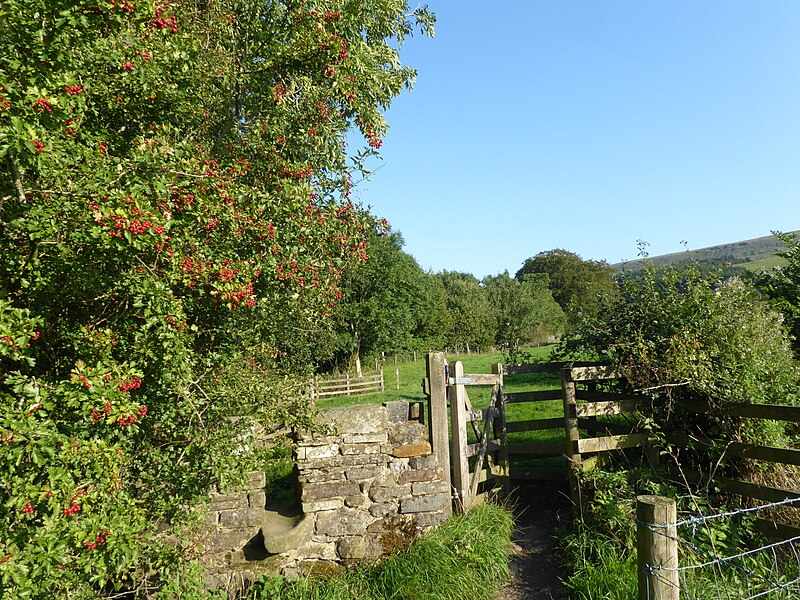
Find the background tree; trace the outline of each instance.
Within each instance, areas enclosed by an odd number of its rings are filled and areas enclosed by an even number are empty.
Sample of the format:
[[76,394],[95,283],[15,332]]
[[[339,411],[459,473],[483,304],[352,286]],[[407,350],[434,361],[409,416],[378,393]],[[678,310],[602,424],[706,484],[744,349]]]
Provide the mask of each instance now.
[[336,309],[334,330],[336,335],[336,362],[361,374],[361,357],[386,352],[400,352],[425,347],[437,347],[443,331],[443,324],[436,317],[442,315],[444,307],[441,289],[434,286],[433,281],[419,266],[414,258],[402,250],[403,240],[399,232],[370,236],[366,246],[370,259],[347,274],[342,283],[342,301]]
[[515,276],[519,280],[525,275],[535,273],[546,274],[549,278],[549,287],[553,297],[565,313],[569,324],[573,327],[579,323],[582,318],[595,316],[601,304],[601,298],[605,295],[614,293],[616,289],[613,277],[613,269],[603,261],[584,260],[577,254],[561,249],[555,249],[540,253],[526,260]]
[[495,345],[509,353],[512,362],[516,362],[516,358],[521,347],[525,344],[540,342],[548,336],[562,332],[565,323],[563,311],[553,298],[548,285],[548,277],[543,274],[530,274],[522,276],[521,279],[511,278],[506,271],[503,275],[485,277],[482,283],[494,316],[496,326]]
[[[212,3],[135,2],[128,0],[53,2],[9,0],[0,4],[0,367],[0,464],[5,475],[0,505],[0,586],[8,597],[119,595],[130,590],[156,588],[180,577],[186,594],[202,584],[190,563],[196,538],[179,534],[192,503],[249,459],[232,451],[248,418],[303,424],[310,416],[283,369],[305,367],[309,344],[338,300],[342,275],[366,258],[366,233],[376,227],[373,218],[350,202],[350,171],[344,138],[355,127],[366,139],[360,159],[380,148],[386,126],[380,111],[413,80],[413,71],[400,63],[396,48],[418,23],[426,31],[433,23],[425,9],[413,11],[402,1],[304,3],[263,0],[219,0]],[[170,523],[170,529],[156,531],[155,523]]]
[[491,347],[494,341],[496,325],[491,307],[478,279],[469,273],[450,272],[444,271],[435,275],[445,291],[447,311],[449,315],[450,330],[445,337],[445,347],[458,351],[478,351]]

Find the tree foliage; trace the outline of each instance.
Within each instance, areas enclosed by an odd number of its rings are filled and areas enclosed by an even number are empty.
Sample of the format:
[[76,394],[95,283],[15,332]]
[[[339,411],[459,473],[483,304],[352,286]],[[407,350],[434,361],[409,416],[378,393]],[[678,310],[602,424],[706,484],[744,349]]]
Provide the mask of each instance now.
[[615,289],[612,268],[603,261],[584,260],[577,254],[561,249],[548,250],[525,260],[522,267],[516,273],[515,277],[520,280],[524,275],[536,273],[545,274],[549,276],[549,286],[553,297],[567,316],[570,326],[576,326],[582,318],[595,316],[599,310],[603,296],[613,293]]
[[758,279],[758,284],[774,302],[784,315],[793,337],[793,341],[796,352],[800,347],[800,241],[795,234],[775,234],[785,245],[785,249],[776,253],[786,261],[785,265],[777,267],[774,270],[762,273]]
[[444,339],[445,347],[458,351],[482,350],[493,346],[496,325],[490,304],[477,278],[470,274],[444,271],[434,276],[440,281],[445,293],[446,305],[450,327]]
[[[345,133],[358,127],[366,142],[356,162],[380,148],[386,125],[380,111],[413,80],[414,72],[400,63],[396,47],[417,25],[428,31],[433,21],[425,9],[410,11],[406,2],[217,0],[213,2],[8,0],[0,5],[0,296],[0,462],[5,473],[0,512],[0,584],[8,597],[85,596],[162,586],[196,553],[192,536],[175,538],[187,504],[204,495],[210,482],[230,472],[245,424],[234,416],[302,422],[309,410],[292,402],[294,384],[280,369],[304,364],[314,333],[338,301],[343,273],[366,258],[366,236],[376,227],[372,218],[349,201],[351,182]],[[172,523],[172,528],[157,535],[156,523]]]
[[523,345],[543,341],[547,336],[563,332],[564,315],[560,306],[555,302],[549,289],[547,276],[542,274],[528,274],[519,279],[513,278],[506,272],[500,275],[487,277],[482,281],[497,324],[495,339],[495,345],[509,353],[512,362],[516,362],[515,358]]

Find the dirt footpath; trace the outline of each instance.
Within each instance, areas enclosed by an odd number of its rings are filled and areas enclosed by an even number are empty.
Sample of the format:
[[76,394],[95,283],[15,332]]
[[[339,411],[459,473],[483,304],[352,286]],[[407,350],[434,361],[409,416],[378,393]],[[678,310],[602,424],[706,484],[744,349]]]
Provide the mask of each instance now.
[[513,552],[510,564],[512,578],[510,582],[501,588],[496,596],[496,600],[555,600],[561,598],[561,588],[559,583],[560,565],[554,536],[559,517],[563,520],[569,518],[569,505],[565,496],[566,488],[549,482],[542,482],[535,486],[518,489],[513,497],[517,519],[517,526],[513,540]]

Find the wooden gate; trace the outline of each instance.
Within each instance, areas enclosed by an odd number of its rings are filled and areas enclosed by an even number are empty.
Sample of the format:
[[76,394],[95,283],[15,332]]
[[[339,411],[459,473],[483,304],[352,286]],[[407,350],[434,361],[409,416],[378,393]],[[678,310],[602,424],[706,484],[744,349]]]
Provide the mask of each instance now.
[[[638,415],[627,426],[613,421],[614,415],[646,413],[650,398],[597,391],[597,383],[619,377],[609,367],[594,364],[494,365],[492,374],[464,374],[461,362],[448,363],[443,353],[429,353],[425,390],[429,397],[428,422],[432,447],[447,478],[452,482],[456,510],[467,510],[492,490],[510,491],[511,480],[569,480],[574,511],[581,510],[577,478],[579,472],[590,468],[608,452],[637,447],[647,447],[650,442],[648,433],[640,429]],[[504,393],[504,375],[524,374],[534,372],[559,374],[559,380],[552,390]],[[558,400],[560,408],[548,418],[515,420],[507,418],[506,405],[535,403]],[[492,385],[488,408],[476,410],[470,400],[467,387]],[[559,431],[553,441],[526,441],[510,440],[509,435],[520,436],[549,429]],[[545,457],[561,459],[563,466],[542,468],[514,465]]]

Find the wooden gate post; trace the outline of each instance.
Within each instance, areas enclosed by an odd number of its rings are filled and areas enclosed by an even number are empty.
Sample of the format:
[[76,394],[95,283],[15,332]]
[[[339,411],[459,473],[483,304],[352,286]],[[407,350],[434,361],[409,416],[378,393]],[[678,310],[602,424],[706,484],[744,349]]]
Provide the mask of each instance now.
[[430,394],[428,400],[428,418],[429,438],[433,452],[443,473],[443,480],[450,483],[451,479],[448,412],[447,403],[447,386],[445,368],[447,363],[444,352],[431,352],[426,355],[426,372]]
[[571,368],[563,368],[561,372],[562,395],[564,412],[564,425],[566,440],[566,455],[569,461],[569,475],[570,493],[572,504],[572,511],[573,517],[582,517],[580,486],[578,475],[581,468],[581,456],[578,445],[580,435],[578,427],[577,413],[576,390]]
[[467,453],[466,404],[466,392],[464,384],[457,383],[464,378],[463,364],[457,360],[450,368],[450,375],[455,383],[451,385],[450,404],[452,431],[451,445],[452,465],[452,482],[461,505],[460,509],[464,512],[469,510],[472,504],[472,499],[470,495],[470,477]]
[[502,474],[501,476],[504,496],[508,496],[511,491],[510,474],[505,407],[505,400],[503,396],[503,364],[492,364],[492,373],[499,376],[499,385],[497,403],[498,416],[494,420],[493,425],[494,439],[500,439],[502,447],[498,454],[499,458],[498,462],[501,468]]
[[660,496],[643,495],[636,498],[637,539],[638,600],[679,600],[680,586],[678,568],[678,549],[676,523],[676,500]]

